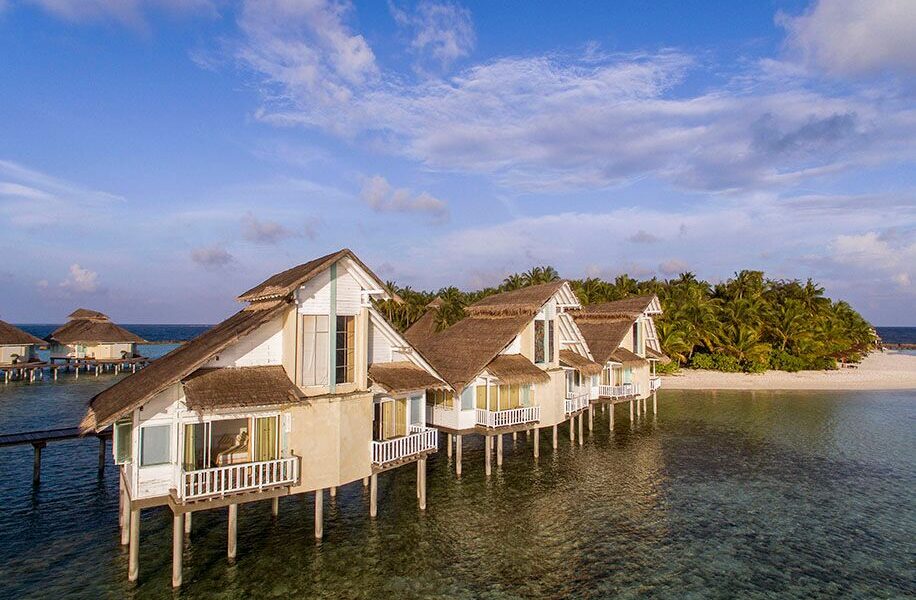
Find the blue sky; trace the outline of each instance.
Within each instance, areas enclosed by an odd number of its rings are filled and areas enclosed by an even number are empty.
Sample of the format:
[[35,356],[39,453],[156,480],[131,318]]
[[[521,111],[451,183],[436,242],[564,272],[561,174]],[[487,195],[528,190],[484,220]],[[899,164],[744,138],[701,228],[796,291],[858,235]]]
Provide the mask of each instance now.
[[815,278],[879,325],[916,325],[916,4],[903,0],[852,1],[524,3],[384,2],[153,0],[0,0],[0,255],[0,319],[16,322],[58,322],[77,305],[103,310],[122,322],[216,322],[236,310],[235,295],[274,272],[344,246],[351,247],[384,278],[417,288],[495,285],[508,273],[551,263],[566,277],[630,275],[668,278],[688,269],[715,282],[742,268],[762,269],[775,278]]

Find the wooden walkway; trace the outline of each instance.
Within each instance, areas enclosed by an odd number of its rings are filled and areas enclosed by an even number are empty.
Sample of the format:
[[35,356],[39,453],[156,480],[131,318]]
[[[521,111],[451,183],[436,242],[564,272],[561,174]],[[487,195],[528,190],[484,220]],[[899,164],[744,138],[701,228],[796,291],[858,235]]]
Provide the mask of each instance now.
[[112,436],[111,428],[99,433],[82,436],[78,427],[52,429],[6,434],[0,434],[0,447],[31,444],[34,450],[33,473],[33,485],[40,485],[41,451],[48,443],[76,439],[98,438],[99,444],[98,471],[101,476],[104,472],[106,445],[106,440]]

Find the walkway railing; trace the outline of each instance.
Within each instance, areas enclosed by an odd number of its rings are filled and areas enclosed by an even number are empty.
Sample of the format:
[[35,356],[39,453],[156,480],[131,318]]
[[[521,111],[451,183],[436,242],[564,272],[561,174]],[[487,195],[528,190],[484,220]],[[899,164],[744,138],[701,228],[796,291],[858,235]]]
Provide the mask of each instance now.
[[604,397],[619,398],[639,395],[639,385],[634,383],[625,384],[616,386],[606,385],[599,385],[599,396]]
[[649,382],[650,380],[650,391],[653,392],[658,390],[661,386],[661,380],[659,376],[651,376]]
[[590,402],[589,397],[589,391],[585,388],[581,388],[566,392],[565,407],[566,414],[572,414],[588,407]]
[[435,428],[411,425],[408,435],[383,441],[371,441],[370,446],[372,464],[380,465],[432,450],[437,450],[438,432]]
[[490,428],[503,427],[539,421],[539,406],[532,406],[505,410],[491,411],[484,409],[475,409],[475,414],[476,424]]
[[187,501],[215,497],[292,485],[298,481],[300,460],[298,456],[276,460],[242,463],[220,467],[181,472],[181,484],[178,491],[180,500]]

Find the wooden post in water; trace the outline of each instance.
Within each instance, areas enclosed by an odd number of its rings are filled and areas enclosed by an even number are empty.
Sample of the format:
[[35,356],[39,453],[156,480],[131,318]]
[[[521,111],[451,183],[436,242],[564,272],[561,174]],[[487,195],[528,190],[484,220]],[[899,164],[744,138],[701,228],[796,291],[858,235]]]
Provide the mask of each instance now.
[[182,586],[182,569],[183,547],[183,515],[179,513],[173,514],[172,567],[172,585],[174,589]]
[[364,477],[362,481],[363,481],[363,485],[364,487],[368,487],[369,485],[369,477]]
[[594,408],[591,404],[588,407],[588,428],[590,433],[593,432],[594,418]]
[[330,497],[332,498],[336,498],[337,492],[337,486],[332,486],[330,489]]
[[570,427],[570,432],[569,432],[571,444],[575,442],[575,417],[570,417],[569,423]]
[[515,448],[517,441],[517,431],[513,431],[512,434],[513,448]]
[[580,446],[584,445],[584,434],[583,430],[584,420],[584,413],[580,412],[578,419],[579,436],[578,440]]
[[370,517],[376,517],[377,513],[377,474],[373,473],[370,477]]
[[487,476],[491,475],[492,469],[491,462],[492,456],[492,440],[490,434],[485,434],[485,473]]
[[99,476],[103,476],[104,474],[106,458],[106,443],[104,437],[99,436],[98,473]]
[[233,560],[236,558],[237,550],[237,529],[238,507],[237,503],[233,503],[228,505],[228,529],[227,552],[228,559]]
[[503,435],[499,434],[497,437],[497,466],[501,466],[503,463]]
[[614,427],[614,405],[615,404],[611,403],[609,409],[608,414],[609,412],[609,431],[613,433]]
[[130,500],[126,490],[122,489],[121,494],[120,519],[121,523],[120,540],[121,545],[128,545],[130,541],[130,523],[131,519]]
[[132,509],[130,513],[130,526],[128,578],[131,583],[137,581],[139,573],[139,544],[140,522],[140,509]]
[[34,449],[33,464],[33,485],[36,486],[40,485],[41,458],[42,450],[46,445],[46,442],[41,441],[32,443]]
[[459,478],[462,472],[462,435],[458,434],[456,437],[456,446],[455,450],[456,454],[456,474]]
[[426,458],[422,458],[418,460],[418,476],[420,483],[419,507],[422,512],[426,510]]
[[540,437],[539,428],[535,427],[533,431],[534,436],[533,439],[533,454],[535,459],[539,458],[539,441]]
[[634,416],[634,409],[633,402],[631,399],[629,402],[629,414],[630,422],[631,426],[633,424]]
[[315,491],[315,529],[314,533],[316,539],[321,539],[323,536],[323,489],[319,489]]
[[450,458],[452,457],[452,434],[450,433],[448,434],[447,435],[447,457]]
[[657,405],[657,391],[653,391],[652,393],[653,403],[653,416],[657,416],[658,412]]
[[187,512],[184,517],[184,530],[186,535],[190,535],[192,531],[192,512]]
[[273,497],[271,505],[271,513],[274,518],[277,518],[279,513],[279,497]]
[[558,446],[558,427],[556,424],[552,426],[552,447],[555,451],[556,450]]

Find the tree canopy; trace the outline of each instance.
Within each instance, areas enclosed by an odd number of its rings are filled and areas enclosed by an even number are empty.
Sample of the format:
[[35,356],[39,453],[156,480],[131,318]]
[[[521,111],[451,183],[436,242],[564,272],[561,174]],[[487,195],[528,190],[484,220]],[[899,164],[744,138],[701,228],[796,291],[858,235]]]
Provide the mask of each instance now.
[[[686,272],[670,280],[651,279],[640,281],[623,274],[610,281],[592,277],[569,282],[583,304],[606,302],[644,294],[658,294],[664,314],[655,320],[661,348],[673,360],[672,365],[735,371],[824,369],[835,368],[838,360],[857,361],[875,345],[876,337],[872,326],[846,302],[831,300],[824,295],[824,288],[811,281],[766,279],[762,271],[742,270],[728,280],[714,285],[698,279],[694,273]],[[387,287],[403,299],[402,303],[387,301],[377,304],[383,313],[403,332],[426,312],[428,304],[437,297],[442,300],[437,315],[437,327],[442,329],[465,317],[464,307],[488,295],[561,279],[559,273],[551,266],[538,266],[528,271],[507,276],[500,286],[467,292],[454,287],[446,287],[435,292],[415,290],[388,282]]]

